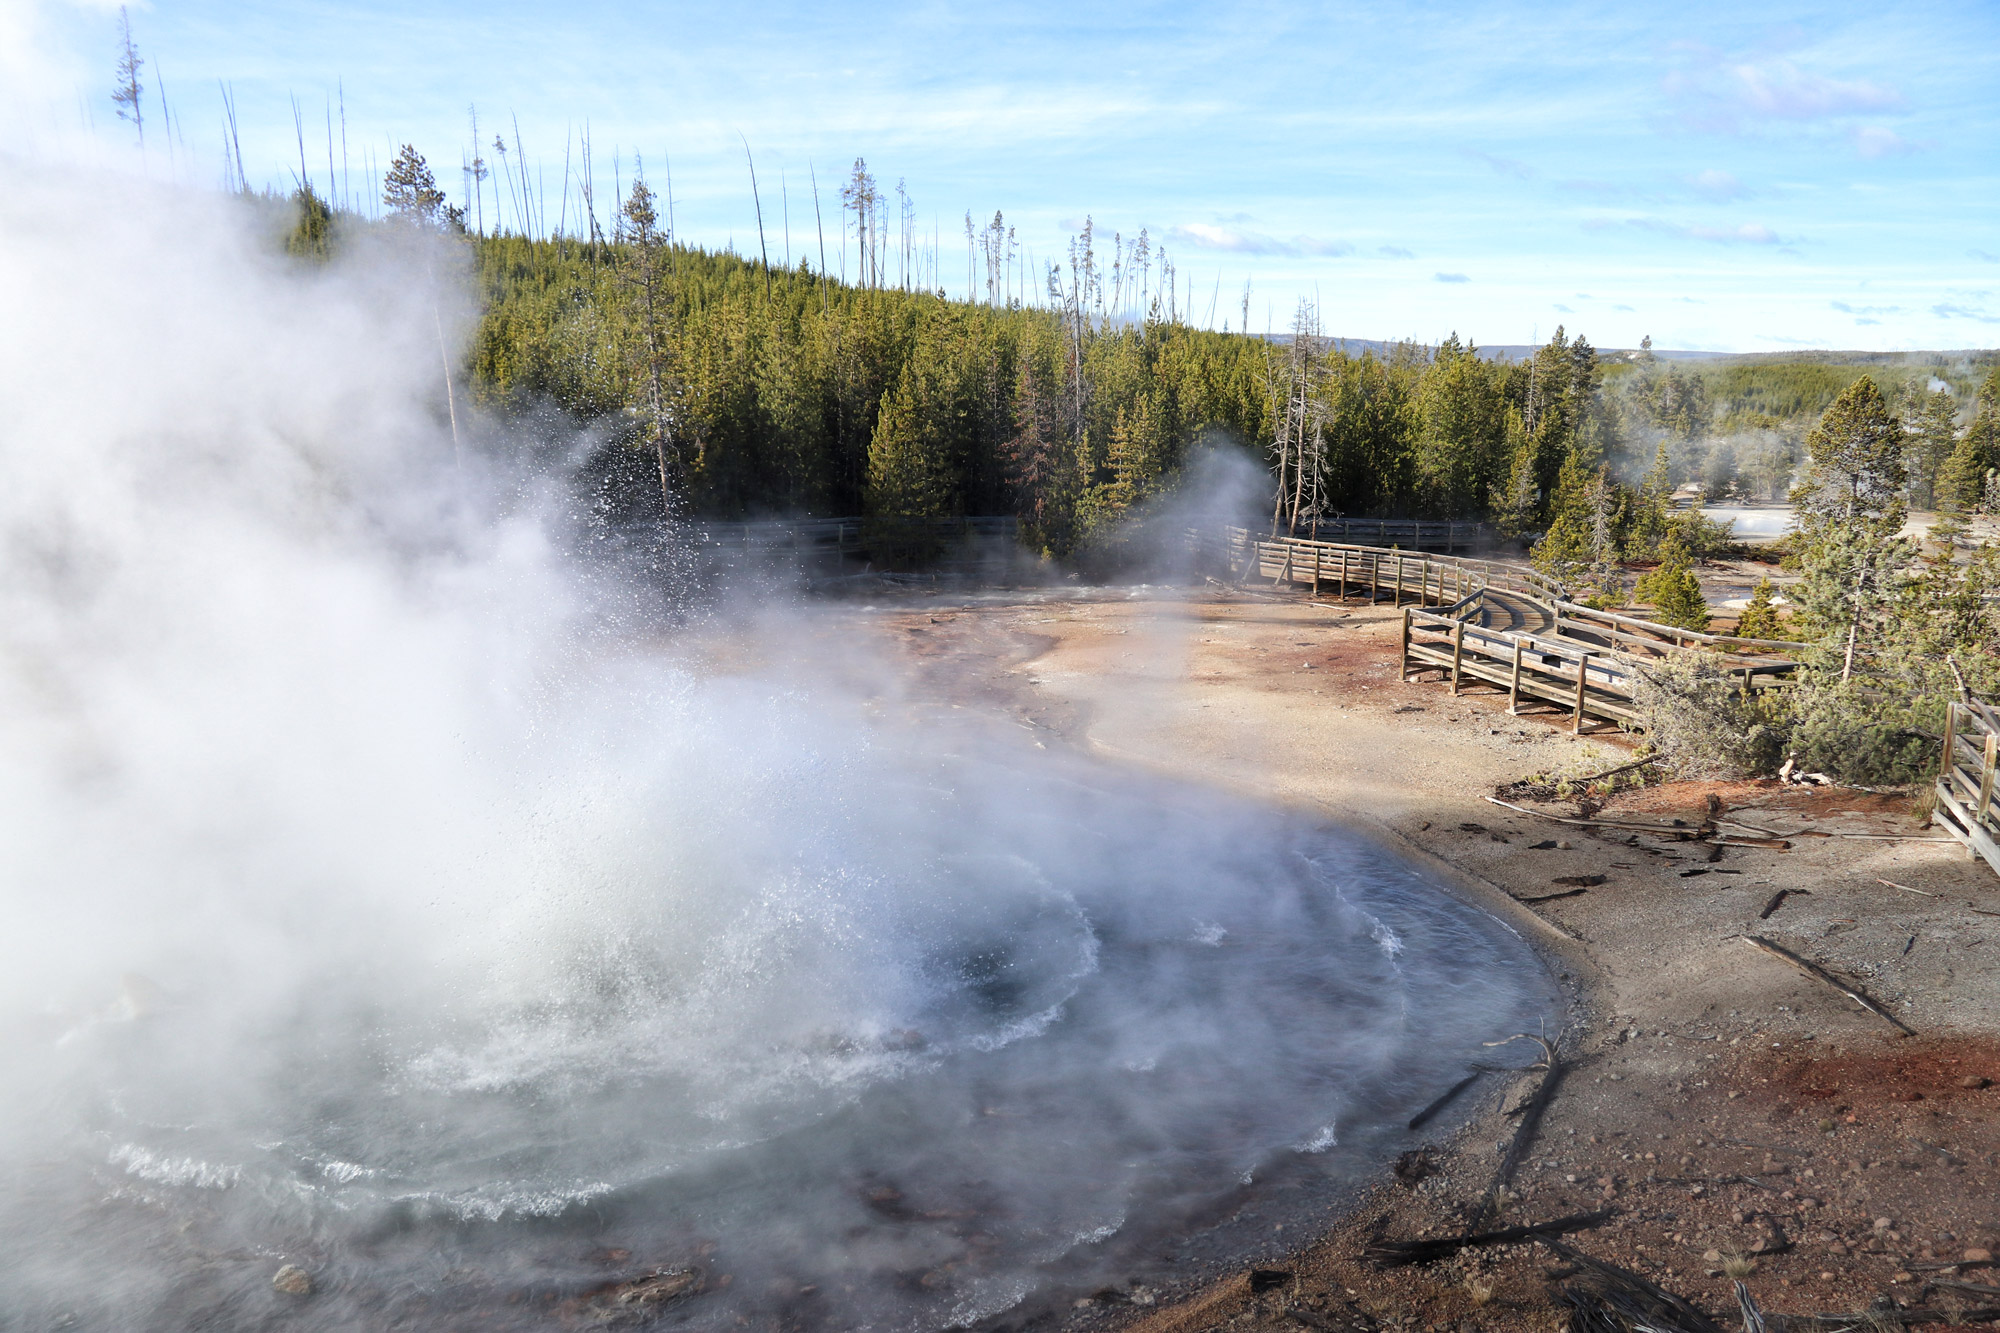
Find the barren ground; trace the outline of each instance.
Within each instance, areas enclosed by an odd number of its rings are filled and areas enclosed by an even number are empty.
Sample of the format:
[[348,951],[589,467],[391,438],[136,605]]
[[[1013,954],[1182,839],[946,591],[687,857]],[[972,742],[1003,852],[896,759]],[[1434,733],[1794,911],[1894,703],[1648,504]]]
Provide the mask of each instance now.
[[[1754,783],[1672,783],[1613,797],[1602,818],[1702,821],[1712,794],[1730,815],[1789,836],[1790,850],[1733,846],[1712,862],[1709,847],[1668,837],[1559,824],[1491,805],[1485,798],[1532,773],[1593,774],[1628,757],[1616,733],[1576,739],[1554,712],[1511,717],[1495,692],[1397,681],[1398,613],[1387,607],[1217,590],[899,601],[852,615],[907,654],[927,695],[1005,710],[1042,738],[1185,779],[1218,784],[1372,831],[1431,863],[1545,947],[1553,968],[1574,981],[1581,1020],[1562,1042],[1565,1075],[1499,1210],[1500,1226],[1611,1208],[1612,1220],[1568,1237],[1575,1249],[1640,1273],[1735,1326],[1732,1278],[1741,1276],[1767,1312],[1859,1311],[1875,1300],[1934,1309],[2000,1304],[2000,1099],[2000,878],[1916,821],[1909,799]],[[1562,1326],[1561,1257],[1536,1242],[1471,1250],[1434,1264],[1377,1270],[1358,1259],[1369,1236],[1438,1237],[1462,1230],[1489,1189],[1531,1079],[1505,1088],[1491,1075],[1464,1094],[1479,1108],[1469,1127],[1377,1184],[1346,1225],[1230,1280],[1143,1306],[1118,1289],[1079,1304],[1079,1322],[1160,1333],[1217,1329],[1549,1329]],[[1913,1037],[1741,940],[1756,932],[1858,983],[1919,1035]],[[1603,875],[1582,892],[1523,904],[1571,888],[1551,881]],[[1549,814],[1576,815],[1573,803],[1517,800]],[[1990,1296],[1937,1281],[1994,1287]]]

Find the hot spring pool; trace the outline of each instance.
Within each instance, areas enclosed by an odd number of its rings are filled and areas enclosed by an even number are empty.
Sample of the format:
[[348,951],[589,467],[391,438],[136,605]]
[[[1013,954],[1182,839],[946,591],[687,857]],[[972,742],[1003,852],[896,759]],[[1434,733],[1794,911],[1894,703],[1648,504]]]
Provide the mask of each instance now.
[[[697,856],[575,909],[595,913],[585,934],[538,938],[561,966],[485,992],[461,977],[440,994],[344,958],[313,960],[249,1011],[229,967],[127,977],[101,1008],[16,1040],[35,1065],[36,1134],[14,1150],[0,1258],[10,1328],[535,1328],[655,1320],[662,1326],[929,1329],[995,1324],[1105,1286],[1156,1288],[1276,1250],[1337,1208],[1348,1186],[1412,1141],[1404,1122],[1476,1062],[1524,1062],[1527,1051],[1481,1049],[1554,1013],[1552,986],[1522,940],[1371,841],[1217,799],[1040,758],[1032,766],[950,759],[915,783],[875,772],[864,818],[832,830],[809,803],[766,825],[765,877],[703,886]],[[274,1292],[272,1274],[288,1262],[311,1274],[311,1296]]]

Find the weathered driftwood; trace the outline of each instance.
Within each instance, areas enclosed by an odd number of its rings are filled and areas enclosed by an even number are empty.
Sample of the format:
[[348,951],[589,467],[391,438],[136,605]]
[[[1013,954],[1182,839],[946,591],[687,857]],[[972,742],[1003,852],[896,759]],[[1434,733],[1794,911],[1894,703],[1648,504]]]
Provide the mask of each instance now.
[[1739,1279],[1734,1284],[1740,1314],[1744,1327],[1744,1333],[1768,1333],[1768,1326],[1763,1314],[1743,1281]]
[[1802,972],[1845,995],[1864,1009],[1887,1021],[1907,1036],[1916,1036],[1916,1031],[1859,988],[1840,979],[1820,966],[1759,935],[1745,935],[1740,937],[1748,944],[1789,964]]
[[1510,1183],[1537,1136],[1542,1118],[1567,1072],[1567,1065],[1558,1058],[1551,1043],[1539,1035],[1520,1033],[1501,1041],[1484,1043],[1489,1046],[1502,1046],[1517,1040],[1531,1040],[1541,1047],[1543,1054],[1542,1077],[1534,1091],[1523,1105],[1515,1131],[1497,1168],[1493,1179],[1472,1218],[1475,1227],[1489,1224],[1497,1213],[1501,1191]]
[[1574,1312],[1570,1328],[1595,1333],[1627,1333],[1635,1329],[1653,1330],[1657,1333],[1725,1333],[1724,1329],[1684,1298],[1662,1288],[1636,1273],[1585,1254],[1553,1238],[1538,1238],[1545,1245],[1582,1272],[1563,1286],[1563,1296]]
[[1579,827],[1612,828],[1663,836],[1684,841],[1702,840],[1732,846],[1752,846],[1778,850],[1788,850],[1791,844],[1779,838],[1749,838],[1717,833],[1704,833],[1699,827],[1682,824],[1664,824],[1558,816],[1522,806],[1488,795],[1484,800],[1513,811],[1549,821]]
[[1618,1214],[1616,1209],[1574,1215],[1545,1222],[1457,1234],[1452,1236],[1399,1241],[1375,1238],[1364,1247],[1361,1257],[1375,1267],[1384,1268],[1428,1263],[1451,1256],[1465,1249],[1543,1239],[1598,1226]]
[[1887,1326],[1910,1327],[1931,1324],[2000,1323],[2000,1306],[1973,1307],[1955,1310],[1930,1307],[1895,1307],[1891,1306],[1847,1314],[1800,1314],[1783,1316],[1786,1329],[1822,1329],[1862,1333]]

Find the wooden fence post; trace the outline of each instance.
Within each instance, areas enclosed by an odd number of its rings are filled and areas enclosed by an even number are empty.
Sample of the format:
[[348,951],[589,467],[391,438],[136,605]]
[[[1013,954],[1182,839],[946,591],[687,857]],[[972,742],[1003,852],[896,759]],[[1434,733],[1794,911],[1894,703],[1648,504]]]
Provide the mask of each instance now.
[[1321,548],[1315,543],[1313,550],[1312,590],[1311,595],[1314,600],[1318,600],[1320,588],[1321,558]]
[[1411,635],[1411,611],[1405,607],[1402,619],[1400,663],[1399,677],[1406,684],[1409,679],[1409,670]]
[[1590,659],[1594,654],[1589,651],[1579,652],[1578,665],[1578,677],[1575,698],[1572,734],[1580,734],[1585,713],[1588,668]]
[[1348,575],[1349,551],[1343,544],[1340,552],[1341,556],[1339,579],[1339,600],[1345,601],[1348,595]]
[[1462,663],[1465,621],[1455,619],[1453,627],[1453,646],[1451,692],[1453,696],[1459,695],[1462,670]]
[[1405,558],[1399,553],[1396,558],[1396,579],[1393,605],[1398,607],[1402,605],[1405,575]]
[[1995,779],[1996,761],[2000,761],[2000,733],[1989,730],[1985,733],[1981,768],[1978,805],[1973,812],[1974,821],[1986,823],[1992,798]]
[[1955,763],[1956,728],[1959,705],[1955,701],[1948,702],[1943,741],[1943,757],[1938,781],[1942,790],[1950,791],[1950,776]]
[[1512,668],[1509,691],[1508,714],[1518,716],[1519,712],[1518,708],[1523,664],[1523,640],[1517,636],[1513,640]]

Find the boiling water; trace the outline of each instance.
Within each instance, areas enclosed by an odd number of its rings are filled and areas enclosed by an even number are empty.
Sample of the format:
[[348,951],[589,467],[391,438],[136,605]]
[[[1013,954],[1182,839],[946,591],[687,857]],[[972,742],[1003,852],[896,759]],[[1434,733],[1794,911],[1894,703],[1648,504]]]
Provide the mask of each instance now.
[[[831,650],[792,672],[675,663],[618,572],[568,558],[579,527],[562,468],[460,410],[465,442],[448,433],[437,371],[454,323],[453,251],[392,230],[361,235],[330,265],[285,259],[255,206],[122,180],[16,169],[0,195],[0,476],[0,1329],[581,1327],[645,1313],[690,1326],[921,1329],[1021,1318],[1109,1283],[1155,1285],[1279,1243],[1408,1138],[1396,1129],[1498,1038],[1541,1020],[1545,982],[1520,941],[1368,844],[1199,794],[1148,785],[935,716],[910,716],[893,674]],[[272,1289],[282,1264],[311,1274],[309,1296]]]
[[[541,830],[564,845],[547,875],[572,887],[407,918],[366,907],[367,928],[463,931],[489,975],[454,973],[433,990],[393,939],[377,953],[321,946],[311,912],[269,935],[129,975],[94,1008],[44,1018],[11,1052],[34,1105],[13,1148],[0,1269],[12,1326],[109,1328],[469,1327],[615,1319],[620,1284],[667,1269],[693,1291],[653,1312],[674,1325],[733,1328],[744,1313],[807,1327],[924,1329],[969,1325],[1108,1284],[1172,1282],[1277,1245],[1272,1222],[1323,1215],[1348,1183],[1409,1141],[1402,1122],[1507,1036],[1547,1013],[1548,987],[1522,942],[1368,841],[1066,761],[971,747],[964,731],[930,736],[961,756],[927,760],[889,734],[753,785],[712,767],[699,786],[748,807],[689,834],[670,782],[616,855],[590,818]],[[308,1269],[317,1290],[304,1299],[271,1290],[280,1263]],[[355,924],[330,900],[319,933],[338,940]],[[626,854],[657,839],[680,847],[656,865]],[[265,975],[258,950],[283,949],[284,977]]]

